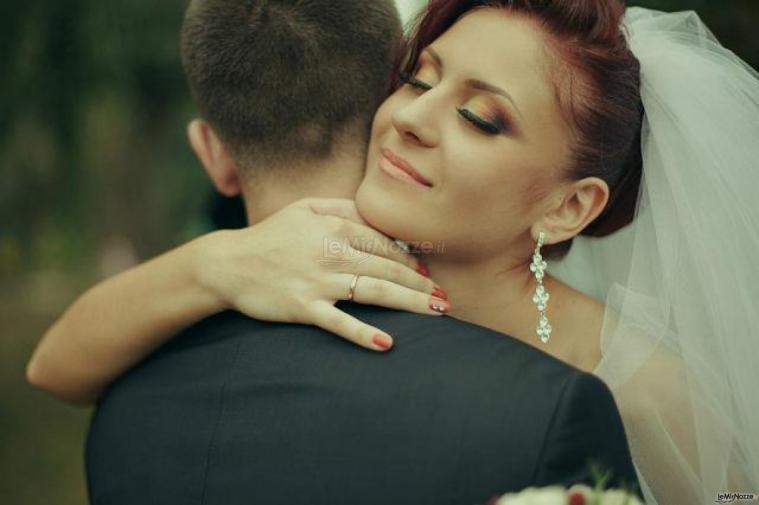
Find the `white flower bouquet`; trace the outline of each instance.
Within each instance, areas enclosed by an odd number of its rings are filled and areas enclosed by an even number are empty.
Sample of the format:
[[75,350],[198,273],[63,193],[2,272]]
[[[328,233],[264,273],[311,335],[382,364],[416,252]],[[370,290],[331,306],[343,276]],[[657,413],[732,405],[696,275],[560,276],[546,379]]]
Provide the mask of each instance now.
[[490,501],[489,505],[642,505],[640,499],[635,495],[619,489],[600,490],[591,488],[585,485],[577,484],[568,489],[558,486],[551,486],[542,488],[530,487],[518,493],[510,493]]
[[[643,505],[643,503],[635,493],[627,489],[604,489],[611,476],[611,471],[604,472],[598,464],[590,463],[590,472],[595,483],[594,489],[584,484],[576,484],[567,489],[561,486],[530,487],[518,493],[510,493],[492,498],[487,505]],[[637,489],[637,483],[633,488]]]

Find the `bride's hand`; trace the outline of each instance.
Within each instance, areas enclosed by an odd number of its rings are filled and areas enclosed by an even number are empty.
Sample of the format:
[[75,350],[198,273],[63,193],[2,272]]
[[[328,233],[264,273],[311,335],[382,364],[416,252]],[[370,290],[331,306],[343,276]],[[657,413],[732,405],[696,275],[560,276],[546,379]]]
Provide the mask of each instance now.
[[315,325],[369,349],[386,350],[392,343],[392,338],[384,332],[349,315],[334,306],[336,301],[348,299],[349,288],[355,273],[360,276],[354,290],[354,302],[432,315],[442,315],[439,310],[450,310],[446,295],[431,280],[420,273],[418,259],[401,249],[394,241],[367,225],[358,215],[353,200],[339,199],[307,198],[291,204],[251,227],[238,230],[227,230],[210,233],[195,242],[194,267],[196,280],[203,289],[215,296],[221,309],[233,309],[260,320],[308,324]]

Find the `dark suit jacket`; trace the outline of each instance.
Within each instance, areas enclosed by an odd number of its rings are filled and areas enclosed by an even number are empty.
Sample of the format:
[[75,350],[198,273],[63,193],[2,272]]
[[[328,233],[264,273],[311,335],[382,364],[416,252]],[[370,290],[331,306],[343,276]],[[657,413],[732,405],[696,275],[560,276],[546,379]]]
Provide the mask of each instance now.
[[611,394],[603,382],[513,338],[449,317],[427,316],[341,302],[337,306],[395,336],[395,347],[387,353],[370,352],[316,327],[255,321],[233,312],[218,314],[187,330],[113,384],[99,404],[91,424],[85,451],[89,495],[93,505],[384,504],[484,504],[490,497],[536,485],[593,483],[588,463],[592,460],[614,471],[610,485],[637,484],[623,426]]

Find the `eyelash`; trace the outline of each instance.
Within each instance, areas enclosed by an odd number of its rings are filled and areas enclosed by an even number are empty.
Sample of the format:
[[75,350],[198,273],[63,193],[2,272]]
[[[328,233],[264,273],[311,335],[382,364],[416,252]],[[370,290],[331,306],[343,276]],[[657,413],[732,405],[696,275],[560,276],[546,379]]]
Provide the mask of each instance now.
[[[456,110],[461,116],[486,134],[496,135],[504,132],[505,126],[488,122],[473,113],[469,110],[459,106]],[[422,91],[427,91],[433,88],[432,86],[415,78],[406,72],[400,72],[400,79],[403,84],[407,84]]]

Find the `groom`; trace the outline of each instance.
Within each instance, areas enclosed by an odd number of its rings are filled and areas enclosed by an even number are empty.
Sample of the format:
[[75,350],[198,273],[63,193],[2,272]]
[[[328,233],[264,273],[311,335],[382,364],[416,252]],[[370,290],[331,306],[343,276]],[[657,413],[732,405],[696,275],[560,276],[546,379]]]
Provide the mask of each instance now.
[[[396,348],[385,354],[370,352],[315,327],[257,321],[229,311],[192,326],[114,383],[100,402],[90,428],[85,454],[91,504],[229,505],[270,504],[484,504],[491,496],[528,487],[593,481],[589,467],[592,461],[613,472],[609,485],[637,484],[620,417],[608,388],[595,376],[583,373],[518,340],[448,317],[435,317],[340,302],[345,311],[394,335]],[[307,196],[351,197],[360,182],[370,120],[388,85],[388,74],[400,26],[391,0],[200,0],[191,2],[182,31],[183,63],[202,118],[189,127],[190,142],[218,189],[229,196],[242,192],[251,225],[287,204]]]

